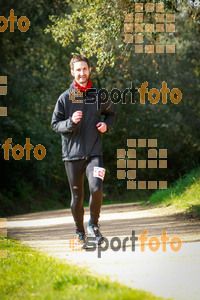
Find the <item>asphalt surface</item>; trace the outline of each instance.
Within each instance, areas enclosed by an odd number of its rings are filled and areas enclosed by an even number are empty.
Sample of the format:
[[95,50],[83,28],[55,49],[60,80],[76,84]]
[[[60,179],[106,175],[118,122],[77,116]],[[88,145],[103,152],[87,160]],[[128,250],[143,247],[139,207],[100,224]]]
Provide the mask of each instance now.
[[[196,299],[200,300],[200,220],[196,220],[188,219],[172,211],[166,209],[143,207],[138,203],[130,203],[128,204],[111,205],[102,207],[100,221],[101,227],[101,231],[107,239],[106,243],[100,247],[93,246],[90,250],[81,251],[76,244],[73,244],[74,230],[74,223],[72,218],[70,209],[66,209],[12,216],[7,218],[7,233],[8,235],[52,256],[64,259],[68,263],[74,263],[80,266],[85,266],[90,270],[92,274],[99,274],[108,275],[111,280],[117,280],[133,288],[140,288],[149,291],[158,296],[180,300]],[[169,239],[164,246],[161,237],[164,230]],[[89,218],[89,209],[85,207],[85,227]],[[147,241],[142,245],[140,239],[142,234],[146,233]]]

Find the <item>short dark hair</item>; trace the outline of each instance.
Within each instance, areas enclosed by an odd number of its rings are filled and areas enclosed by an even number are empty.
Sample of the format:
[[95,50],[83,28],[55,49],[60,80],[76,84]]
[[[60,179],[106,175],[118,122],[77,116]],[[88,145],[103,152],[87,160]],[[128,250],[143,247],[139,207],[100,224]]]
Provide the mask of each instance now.
[[75,56],[71,59],[70,64],[71,69],[74,69],[74,63],[81,61],[85,61],[87,63],[88,67],[89,68],[90,68],[90,64],[88,58],[85,56],[81,55],[77,55]]

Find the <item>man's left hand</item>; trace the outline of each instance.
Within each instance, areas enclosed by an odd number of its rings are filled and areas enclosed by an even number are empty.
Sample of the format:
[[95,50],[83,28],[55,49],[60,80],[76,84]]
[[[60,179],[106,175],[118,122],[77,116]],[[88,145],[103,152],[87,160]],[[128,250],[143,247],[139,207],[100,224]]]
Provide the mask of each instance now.
[[106,123],[102,122],[99,122],[96,126],[98,130],[102,133],[106,132],[107,131],[107,127]]

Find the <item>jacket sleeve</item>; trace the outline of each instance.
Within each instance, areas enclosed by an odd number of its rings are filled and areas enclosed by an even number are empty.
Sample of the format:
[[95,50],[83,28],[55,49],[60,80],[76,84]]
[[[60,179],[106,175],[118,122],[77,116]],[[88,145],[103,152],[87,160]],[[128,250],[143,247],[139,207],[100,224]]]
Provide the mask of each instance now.
[[77,125],[73,122],[71,117],[70,117],[67,119],[65,119],[65,115],[64,106],[62,99],[63,98],[59,98],[56,103],[52,117],[51,124],[52,129],[56,132],[59,133],[68,133],[73,132]]
[[116,108],[110,100],[109,98],[108,101],[104,104],[102,104],[102,114],[106,115],[105,116],[104,121],[102,122],[106,123],[107,127],[107,129],[106,133],[109,133],[111,130],[114,124],[116,117]]

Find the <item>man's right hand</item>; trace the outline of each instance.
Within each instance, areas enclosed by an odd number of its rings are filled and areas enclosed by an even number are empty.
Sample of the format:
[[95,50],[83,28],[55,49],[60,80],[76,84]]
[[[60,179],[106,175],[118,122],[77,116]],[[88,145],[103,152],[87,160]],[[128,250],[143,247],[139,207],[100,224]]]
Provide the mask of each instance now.
[[81,120],[82,116],[82,111],[77,111],[73,113],[72,117],[72,121],[76,124]]

